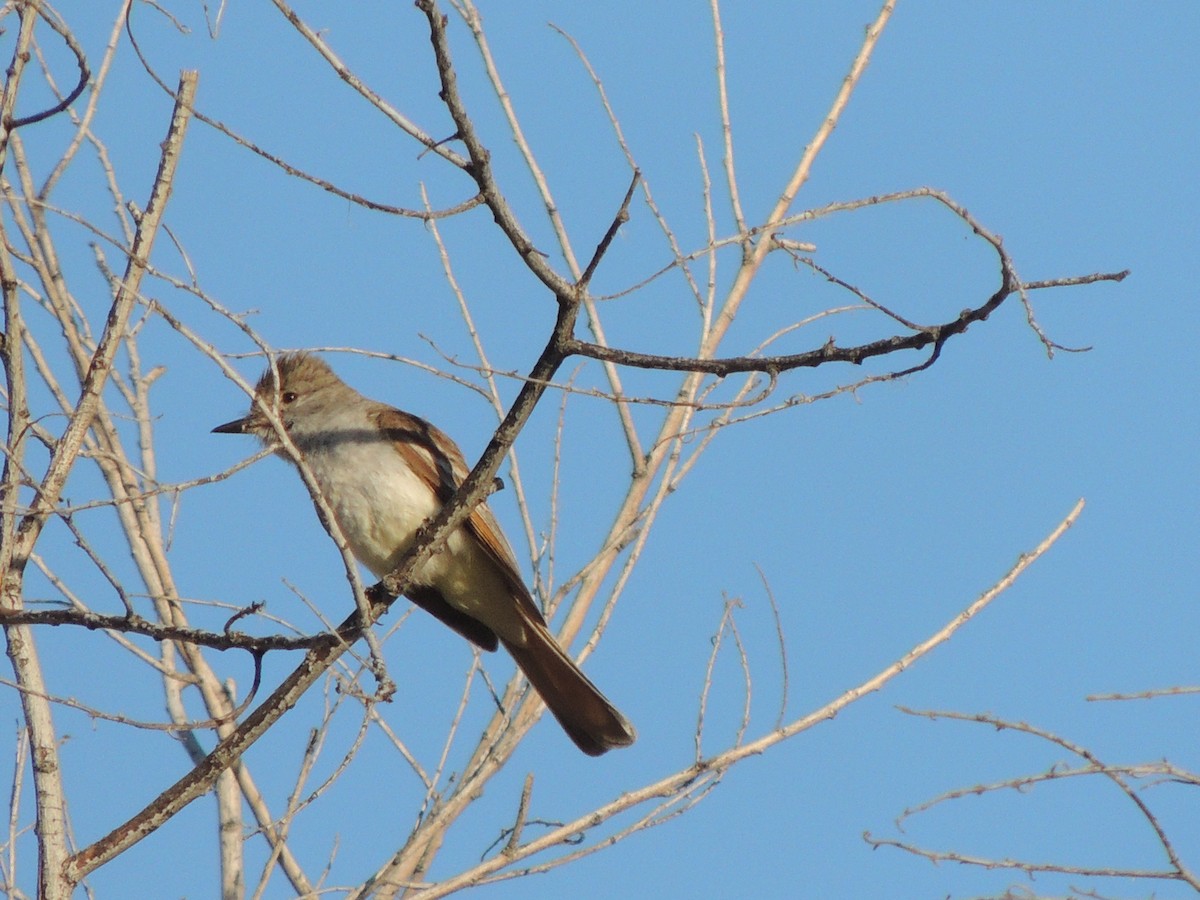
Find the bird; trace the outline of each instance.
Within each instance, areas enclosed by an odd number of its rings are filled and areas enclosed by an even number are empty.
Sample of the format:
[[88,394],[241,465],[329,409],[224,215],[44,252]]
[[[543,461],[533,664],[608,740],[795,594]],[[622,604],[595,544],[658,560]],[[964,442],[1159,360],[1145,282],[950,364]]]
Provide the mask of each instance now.
[[[447,503],[470,470],[460,449],[444,432],[422,418],[364,396],[340,379],[323,359],[304,351],[280,354],[259,379],[248,415],[212,429],[216,433],[252,435],[294,464],[295,460],[284,448],[262,408],[275,410],[284,430],[314,478],[353,555],[380,580],[390,573],[412,544],[419,529]],[[466,523],[451,533],[442,548],[414,572],[405,594],[413,602],[478,647],[491,652],[503,645],[569,738],[585,753],[594,757],[636,741],[636,729],[578,667],[554,636],[519,572],[515,556],[486,501],[474,509]]]

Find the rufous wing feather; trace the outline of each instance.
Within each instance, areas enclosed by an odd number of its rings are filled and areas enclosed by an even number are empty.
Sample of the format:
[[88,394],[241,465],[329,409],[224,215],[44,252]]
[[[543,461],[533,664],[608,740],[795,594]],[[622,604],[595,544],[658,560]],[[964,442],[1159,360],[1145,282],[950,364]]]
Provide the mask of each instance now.
[[[483,502],[472,511],[465,528],[490,559],[508,587],[512,615],[487,624],[456,608],[436,590],[425,586],[408,591],[411,599],[473,642],[486,649],[494,649],[497,636],[572,741],[586,754],[594,756],[634,743],[637,734],[630,723],[588,679],[556,641],[518,571],[516,560],[491,510]],[[469,471],[458,447],[429,422],[390,407],[376,412],[376,424],[393,442],[405,461],[443,504],[448,501]]]

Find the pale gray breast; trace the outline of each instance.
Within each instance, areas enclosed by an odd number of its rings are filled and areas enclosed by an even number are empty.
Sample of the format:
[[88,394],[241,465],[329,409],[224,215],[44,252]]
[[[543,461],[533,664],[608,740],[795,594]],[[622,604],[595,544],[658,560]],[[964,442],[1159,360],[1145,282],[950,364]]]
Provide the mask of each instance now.
[[379,578],[388,573],[390,560],[410,543],[416,531],[440,506],[429,488],[404,462],[400,454],[373,429],[349,427],[343,422],[317,436],[301,437],[297,444],[320,486],[354,554]]

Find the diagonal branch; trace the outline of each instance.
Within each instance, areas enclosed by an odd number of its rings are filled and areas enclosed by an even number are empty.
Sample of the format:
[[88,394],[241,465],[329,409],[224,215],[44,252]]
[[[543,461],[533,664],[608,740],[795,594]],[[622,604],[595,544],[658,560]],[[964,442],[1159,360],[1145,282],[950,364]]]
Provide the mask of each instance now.
[[597,247],[587,267],[577,282],[577,288],[584,291],[589,284],[600,262],[610,246],[621,226],[629,220],[629,206],[641,177],[641,172],[635,169],[628,189],[617,213]]
[[[1084,501],[1080,499],[1067,515],[1033,550],[1022,554],[1008,572],[939,630],[881,671],[822,706],[752,741],[734,746],[713,756],[702,759],[657,781],[626,792],[610,802],[546,832],[533,839],[421,891],[420,897],[434,900],[483,882],[520,862],[558,847],[577,844],[581,835],[629,810],[656,800],[665,800],[664,805],[702,789],[739,761],[762,753],[770,747],[834,717],[841,711],[865,695],[876,691],[950,638],[1006,590],[1072,526],[1082,512]],[[655,824],[655,820],[646,818],[646,825]],[[613,840],[609,838],[601,841],[601,846]]]
[[99,399],[127,326],[172,187],[192,107],[198,76],[194,70],[181,73],[178,95],[150,199],[138,225],[125,271],[83,384],[80,398],[64,432],[52,451],[50,462],[32,505],[34,510],[25,516],[18,527],[13,559],[13,566],[23,567],[46,521],[51,514],[97,410]]
[[556,272],[519,223],[515,213],[496,181],[491,164],[490,153],[480,139],[457,86],[457,77],[450,51],[446,18],[434,0],[417,0],[416,6],[427,17],[441,89],[440,96],[455,123],[457,138],[462,141],[468,151],[469,163],[463,168],[475,181],[496,222],[526,265],[560,300],[573,293],[571,284]]
[[300,664],[258,708],[257,708],[198,765],[125,823],[70,858],[65,865],[66,877],[74,884],[151,833],[191,802],[209,791],[222,772],[235,763],[350,647],[389,608],[395,597],[403,593],[414,572],[427,561],[450,533],[465,522],[473,509],[491,491],[496,471],[565,356],[559,348],[573,328],[578,305],[562,302],[552,336],[517,398],[481,458],[449,503],[423,528],[395,571],[371,589],[368,616],[353,613],[332,633],[319,636]]

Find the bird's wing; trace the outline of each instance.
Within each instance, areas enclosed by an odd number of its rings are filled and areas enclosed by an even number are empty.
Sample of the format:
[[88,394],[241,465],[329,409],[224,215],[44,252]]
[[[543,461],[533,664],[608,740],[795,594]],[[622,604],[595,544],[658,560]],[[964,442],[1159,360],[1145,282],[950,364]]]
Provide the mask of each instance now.
[[[424,419],[391,407],[381,405],[375,414],[377,424],[390,438],[411,469],[424,481],[442,504],[446,504],[469,473],[469,469],[459,448],[446,434]],[[545,620],[520,575],[516,559],[495,517],[485,502],[476,505],[465,525],[493,560],[508,584],[522,611],[539,623]]]

